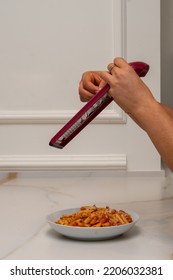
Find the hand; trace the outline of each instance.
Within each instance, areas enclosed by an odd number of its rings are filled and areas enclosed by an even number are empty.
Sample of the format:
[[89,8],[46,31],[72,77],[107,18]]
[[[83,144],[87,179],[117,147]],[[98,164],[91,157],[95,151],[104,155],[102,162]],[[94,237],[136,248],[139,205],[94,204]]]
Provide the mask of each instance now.
[[105,83],[100,77],[100,75],[101,71],[87,71],[89,72],[85,72],[82,76],[82,78],[79,85],[79,90],[80,100],[83,102],[89,101],[93,96],[95,94],[105,85]]
[[[151,102],[156,101],[148,88],[130,65],[122,58],[117,58],[113,61],[115,66],[111,69],[111,73],[104,71],[100,72],[100,78],[109,84],[110,88],[109,93],[115,101],[122,109],[133,117],[135,117],[137,111],[141,108],[147,107]],[[108,64],[108,70],[110,67]]]
[[162,158],[173,172],[173,109],[162,105],[162,104],[156,101],[149,89],[142,80],[136,73],[132,67],[122,58],[115,58],[113,68],[109,69],[109,71],[103,71],[87,72],[83,74],[79,87],[79,93],[81,101],[87,101],[101,88],[106,84],[109,84],[110,88],[109,93],[117,104],[126,112],[130,115],[130,116],[140,127],[144,129],[160,154]]

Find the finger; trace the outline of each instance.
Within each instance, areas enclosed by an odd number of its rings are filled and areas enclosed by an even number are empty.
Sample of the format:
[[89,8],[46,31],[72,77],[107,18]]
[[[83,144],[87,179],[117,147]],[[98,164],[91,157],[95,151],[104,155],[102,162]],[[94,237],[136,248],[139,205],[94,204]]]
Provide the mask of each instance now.
[[[103,82],[101,78],[100,79],[100,74],[98,75],[95,74],[93,78],[92,83],[96,86],[100,87],[100,83]],[[100,72],[99,71],[99,73],[100,73]]]
[[82,85],[83,89],[90,93],[94,94],[99,90],[99,86],[96,85],[89,81],[88,82],[82,81]]
[[101,80],[99,86],[99,90],[103,88],[105,85],[107,83],[103,80]]
[[84,88],[82,80],[79,85],[79,93],[80,99],[82,102],[86,102],[90,100],[93,96],[93,93],[92,93]]
[[80,97],[80,101],[83,102],[88,102],[90,100],[81,96]]
[[[105,85],[106,83],[110,85],[115,81],[115,77],[110,73],[106,71],[102,71],[100,75],[100,76],[104,81]],[[113,70],[116,68],[113,68],[112,71],[113,73]]]
[[117,67],[122,68],[128,65],[129,65],[126,60],[120,57],[118,57],[114,59],[114,63]]
[[112,71],[114,67],[115,67],[117,66],[113,63],[109,63],[111,64],[108,64],[107,68],[110,74],[111,72],[112,74],[111,70]]

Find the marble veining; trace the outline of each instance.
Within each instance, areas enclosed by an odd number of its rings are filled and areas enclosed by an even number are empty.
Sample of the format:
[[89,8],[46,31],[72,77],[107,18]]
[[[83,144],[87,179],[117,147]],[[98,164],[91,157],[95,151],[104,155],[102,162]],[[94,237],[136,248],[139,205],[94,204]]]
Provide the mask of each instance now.
[[[162,177],[160,184],[158,178],[139,178],[132,177],[128,178],[122,177],[115,177],[113,181],[107,176],[96,177],[68,176],[19,176],[12,174],[1,179],[0,184],[0,218],[1,222],[0,241],[0,259],[8,260],[25,259],[121,259],[173,259],[173,197],[165,197],[160,195],[155,197],[152,191],[150,199],[146,199],[145,192],[151,191],[154,184],[153,191],[159,185],[161,195],[164,189]],[[53,231],[46,222],[46,217],[48,214],[61,209],[77,207],[88,204],[89,205],[95,204],[104,206],[108,205],[115,208],[128,209],[138,213],[140,218],[138,222],[130,231],[123,235],[109,240],[101,241],[79,241],[66,238]],[[168,186],[172,187],[170,181]]]

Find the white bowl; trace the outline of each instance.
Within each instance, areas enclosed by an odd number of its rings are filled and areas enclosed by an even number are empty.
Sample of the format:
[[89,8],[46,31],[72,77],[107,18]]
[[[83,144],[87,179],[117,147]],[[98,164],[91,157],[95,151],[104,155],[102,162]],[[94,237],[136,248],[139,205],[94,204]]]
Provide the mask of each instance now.
[[109,239],[120,235],[125,233],[133,227],[137,221],[138,221],[139,217],[136,213],[129,210],[124,210],[129,214],[130,214],[134,222],[122,225],[105,227],[101,227],[95,228],[97,227],[84,227],[70,226],[66,226],[54,223],[64,214],[69,214],[78,212],[81,208],[73,208],[71,209],[66,209],[58,211],[48,215],[47,217],[47,221],[52,228],[57,232],[65,236],[73,239],[86,240],[100,240]]

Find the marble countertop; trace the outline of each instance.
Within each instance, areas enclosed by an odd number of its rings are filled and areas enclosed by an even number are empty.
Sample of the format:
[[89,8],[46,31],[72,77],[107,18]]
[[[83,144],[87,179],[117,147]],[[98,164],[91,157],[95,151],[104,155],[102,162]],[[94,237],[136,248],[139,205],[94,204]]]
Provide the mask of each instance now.
[[[133,199],[122,199],[122,203],[115,198],[119,195],[115,186],[117,184],[125,191],[120,194],[130,197],[127,186],[127,180],[131,180],[134,185],[133,178],[127,179],[128,178],[115,179],[115,185],[109,183],[109,178],[101,178],[99,183],[96,184],[94,178],[71,177],[41,177],[37,176],[32,178],[27,176],[19,178],[15,177],[0,180],[0,219],[1,223],[0,240],[0,260],[38,259],[40,260],[69,259],[117,259],[121,260],[140,259],[168,260],[173,259],[173,198],[143,201],[133,201]],[[97,204],[104,206],[108,205],[111,207],[125,209],[129,209],[139,214],[140,218],[136,225],[127,233],[118,237],[109,240],[99,241],[79,241],[66,238],[51,229],[49,225],[46,221],[46,216],[51,213],[63,209],[83,206]]]

